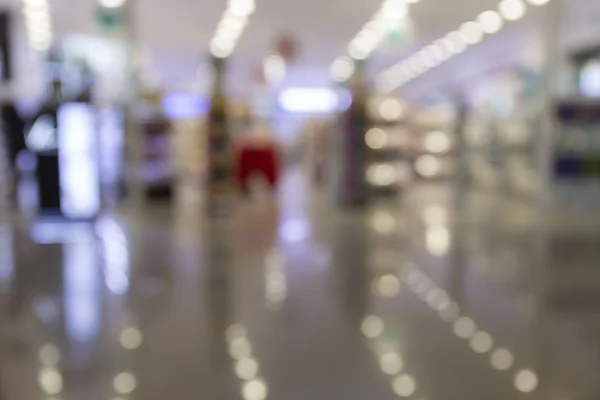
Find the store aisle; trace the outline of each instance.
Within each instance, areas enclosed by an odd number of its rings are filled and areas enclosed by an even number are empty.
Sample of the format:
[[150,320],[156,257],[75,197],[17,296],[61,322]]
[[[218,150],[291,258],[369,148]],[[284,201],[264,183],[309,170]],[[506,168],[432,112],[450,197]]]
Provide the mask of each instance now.
[[383,399],[406,398],[418,400],[491,399],[592,400],[600,398],[597,375],[600,364],[600,305],[593,284],[568,278],[564,271],[577,270],[591,278],[600,258],[597,232],[588,226],[564,237],[565,231],[542,221],[535,208],[475,194],[461,210],[453,210],[449,191],[439,186],[420,187],[398,202],[379,204],[366,211],[335,211],[325,193],[310,193],[300,172],[289,172],[276,199],[240,203],[234,215],[225,220],[207,220],[194,200],[181,201],[172,209],[152,205],[145,213],[105,215],[94,226],[43,224],[28,228],[2,224],[0,231],[0,339],[0,400],[42,399],[247,399]]

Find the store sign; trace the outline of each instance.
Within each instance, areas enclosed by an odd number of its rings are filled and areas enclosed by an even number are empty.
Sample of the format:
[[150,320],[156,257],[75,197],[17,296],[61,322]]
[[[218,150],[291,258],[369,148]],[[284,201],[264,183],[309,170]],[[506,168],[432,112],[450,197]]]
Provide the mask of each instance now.
[[101,28],[103,28],[106,30],[115,30],[120,29],[124,25],[125,17],[124,12],[120,9],[114,9],[110,8],[100,7],[96,15],[97,20]]
[[387,28],[386,33],[380,47],[383,51],[392,52],[405,47],[411,42],[413,35],[413,25],[411,20],[405,17],[399,24],[390,26]]

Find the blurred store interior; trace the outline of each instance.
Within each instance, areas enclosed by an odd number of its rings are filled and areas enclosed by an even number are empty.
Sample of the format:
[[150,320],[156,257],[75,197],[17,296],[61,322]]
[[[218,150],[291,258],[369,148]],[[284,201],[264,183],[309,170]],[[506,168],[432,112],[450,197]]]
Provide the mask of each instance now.
[[486,400],[600,400],[600,0],[329,0],[300,2],[289,0],[0,0],[0,400],[337,399]]

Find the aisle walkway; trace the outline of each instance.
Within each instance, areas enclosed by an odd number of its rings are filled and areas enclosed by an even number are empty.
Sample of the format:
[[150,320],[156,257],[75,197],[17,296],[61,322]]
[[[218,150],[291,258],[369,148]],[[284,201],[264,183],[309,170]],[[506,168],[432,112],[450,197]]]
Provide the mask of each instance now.
[[[229,220],[213,221],[204,218],[197,202],[182,199],[176,207],[152,206],[145,212],[106,215],[94,227],[80,224],[64,227],[40,225],[34,228],[0,226],[0,400],[111,400],[216,399],[277,400],[336,399],[493,400],[497,399],[596,400],[600,397],[598,374],[600,367],[600,279],[594,279],[600,258],[600,226],[592,224],[567,235],[558,228],[544,229],[536,209],[486,196],[470,196],[470,202],[457,214],[443,188],[423,187],[395,204],[379,204],[366,211],[340,212],[330,205],[324,193],[310,196],[301,175],[291,172],[282,189],[278,205],[243,202]],[[571,270],[586,279],[574,279]]]

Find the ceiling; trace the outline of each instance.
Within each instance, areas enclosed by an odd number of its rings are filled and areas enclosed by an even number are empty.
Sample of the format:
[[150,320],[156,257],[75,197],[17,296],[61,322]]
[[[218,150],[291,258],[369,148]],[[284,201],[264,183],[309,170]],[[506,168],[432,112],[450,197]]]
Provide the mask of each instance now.
[[[262,60],[272,51],[274,41],[282,34],[289,34],[296,38],[299,50],[298,55],[289,66],[285,85],[321,86],[330,84],[329,66],[336,57],[345,53],[348,42],[373,15],[380,5],[379,0],[369,2],[361,0],[308,0],[301,2],[294,0],[257,0],[257,11],[252,15],[230,62],[230,85],[234,89],[247,87],[261,67]],[[198,86],[198,68],[206,58],[208,44],[226,5],[226,0],[197,1],[193,0],[129,0],[135,24],[134,30],[138,44],[147,56],[149,67],[165,87],[183,89]],[[519,23],[514,23],[500,34],[488,38],[459,56],[402,88],[401,92],[411,97],[416,91],[431,90],[454,76],[461,77],[476,72],[480,74],[527,52],[540,10],[535,10]],[[415,27],[414,41],[389,53],[376,53],[370,63],[370,70],[374,74],[470,20],[484,10],[495,8],[499,0],[423,0],[411,6],[409,11]],[[570,47],[584,45],[600,37],[600,0],[563,0],[567,4],[562,27]],[[55,34],[59,38],[76,33],[100,35],[95,16],[98,8],[95,0],[52,0]],[[16,6],[20,0],[0,0]]]

